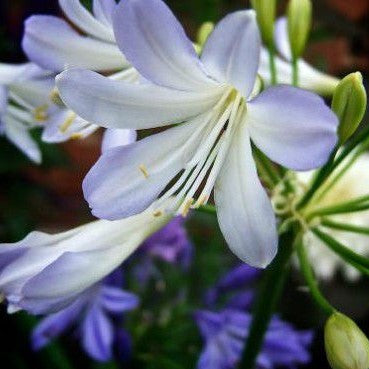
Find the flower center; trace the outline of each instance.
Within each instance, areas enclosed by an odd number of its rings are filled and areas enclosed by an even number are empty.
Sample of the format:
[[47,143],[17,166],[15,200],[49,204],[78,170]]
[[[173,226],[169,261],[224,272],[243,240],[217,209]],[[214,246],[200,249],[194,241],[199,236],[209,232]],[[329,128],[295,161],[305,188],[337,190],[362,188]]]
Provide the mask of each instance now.
[[197,134],[202,136],[198,148],[188,162],[176,183],[158,200],[158,207],[166,199],[176,194],[171,211],[186,217],[190,209],[197,208],[207,203],[210,197],[217,178],[225,160],[236,129],[244,120],[244,116],[247,108],[245,100],[237,90],[232,87],[227,87],[219,102],[208,112],[204,116],[204,123]]

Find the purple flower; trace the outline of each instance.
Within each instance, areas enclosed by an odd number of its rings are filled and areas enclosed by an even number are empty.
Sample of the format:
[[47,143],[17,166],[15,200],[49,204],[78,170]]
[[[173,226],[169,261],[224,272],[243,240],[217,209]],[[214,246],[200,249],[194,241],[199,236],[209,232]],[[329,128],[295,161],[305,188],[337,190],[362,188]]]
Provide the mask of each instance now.
[[[240,359],[249,330],[252,318],[250,314],[238,310],[226,309],[220,312],[200,311],[195,312],[195,318],[205,345],[198,362],[197,369],[231,369],[236,367]],[[267,331],[263,347],[257,359],[257,369],[271,369],[276,367],[285,366],[292,369],[298,365],[307,363],[310,359],[310,355],[307,350],[312,340],[313,336],[312,331],[297,331],[289,324],[281,320],[277,317],[274,317]]]
[[144,286],[151,277],[157,278],[161,278],[161,273],[155,265],[154,260],[158,259],[171,264],[177,265],[186,270],[191,264],[193,253],[193,246],[188,237],[184,224],[185,221],[183,217],[176,217],[165,226],[147,239],[134,255],[133,258],[138,261],[134,268],[134,275]]
[[[326,162],[337,141],[337,118],[320,97],[304,90],[286,86],[275,86],[264,91],[256,97],[254,89],[259,65],[261,42],[254,11],[241,11],[230,14],[219,22],[205,44],[200,59],[181,26],[165,3],[160,0],[123,0],[113,11],[113,29],[117,44],[132,66],[150,83],[132,84],[110,79],[91,71],[76,69],[67,70],[57,77],[58,90],[67,106],[88,121],[110,128],[139,129],[174,126],[131,145],[117,148],[102,155],[85,179],[83,187],[85,196],[95,216],[105,219],[114,220],[140,213],[158,199],[156,205],[157,211],[186,215],[190,208],[196,208],[206,203],[213,193],[220,227],[229,247],[243,261],[255,267],[266,267],[276,255],[278,243],[275,215],[269,199],[259,179],[252,153],[251,141],[272,160],[293,170],[307,170],[319,167]],[[177,195],[170,206],[164,206],[163,202],[172,195]]]
[[[215,304],[219,297],[225,293],[249,287],[251,283],[255,281],[260,275],[260,270],[249,266],[245,264],[241,264],[230,271],[219,279],[215,286],[209,289],[206,293],[205,298],[205,302],[207,305],[211,305]],[[253,299],[253,291],[243,291],[242,293],[235,296],[228,304],[229,307],[238,308],[243,308],[245,309],[249,307]]]
[[32,345],[35,350],[40,349],[48,344],[54,338],[58,336],[73,326],[78,326],[77,334],[86,353],[94,359],[100,361],[107,361],[113,358],[113,347],[116,343],[118,350],[126,354],[130,347],[130,343],[128,334],[114,323],[121,323],[121,314],[137,307],[138,303],[138,299],[134,294],[121,290],[122,281],[121,272],[116,270],[102,282],[94,285],[84,292],[74,303],[63,310],[47,316],[37,325],[32,334]]

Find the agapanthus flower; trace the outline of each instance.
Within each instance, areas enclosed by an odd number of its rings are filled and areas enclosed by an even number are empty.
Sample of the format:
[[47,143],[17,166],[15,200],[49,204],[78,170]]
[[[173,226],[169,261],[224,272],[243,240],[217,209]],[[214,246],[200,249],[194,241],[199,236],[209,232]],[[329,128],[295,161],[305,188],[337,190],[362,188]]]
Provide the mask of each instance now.
[[81,342],[82,347],[89,356],[98,361],[110,361],[113,357],[113,353],[115,346],[119,351],[123,351],[128,357],[131,346],[129,334],[122,327],[123,314],[136,308],[138,305],[139,300],[134,294],[121,289],[123,283],[122,272],[118,269],[111,274],[102,281],[92,286],[84,292],[68,307],[56,313],[51,314],[41,320],[41,321],[34,329],[32,333],[32,347],[36,350],[40,349],[49,344],[51,340],[57,337],[66,331],[70,331],[73,327],[76,331],[76,336]]
[[48,97],[54,83],[54,76],[31,63],[27,63],[18,65],[10,64],[0,64],[0,135],[3,135],[17,147],[30,159],[36,163],[40,163],[42,159],[40,150],[33,139],[30,131],[34,128],[38,127],[42,127],[50,120],[50,115],[49,106],[45,105],[45,101],[48,101]]
[[[285,17],[281,17],[276,21],[275,30],[275,45],[280,57],[276,55],[275,59],[278,83],[291,84],[292,80],[292,75],[291,52],[287,28],[287,20]],[[323,95],[332,95],[339,82],[339,79],[321,72],[310,65],[304,60],[300,59],[298,62],[299,76],[299,84],[301,88],[313,91]],[[263,47],[261,54],[260,67],[259,72],[265,82],[269,85],[271,80],[270,73],[269,56],[267,51]]]
[[[261,42],[254,11],[242,11],[230,14],[219,23],[205,45],[200,60],[183,29],[169,9],[161,0],[124,0],[118,5],[113,18],[115,37],[120,48],[129,61],[149,83],[135,85],[110,80],[93,72],[77,69],[66,71],[58,77],[57,84],[63,100],[73,110],[87,120],[108,127],[142,129],[184,123],[125,147],[112,150],[103,155],[85,179],[84,192],[95,216],[107,219],[119,219],[143,211],[159,197],[157,212],[163,211],[160,203],[170,196],[176,194],[174,205],[164,210],[186,215],[189,209],[207,203],[215,185],[215,200],[220,227],[232,251],[244,261],[254,266],[265,267],[273,258],[277,250],[277,234],[272,206],[259,180],[252,156],[251,141],[275,161],[292,169],[305,170],[318,167],[326,161],[336,142],[337,119],[320,98],[310,92],[286,86],[270,88],[253,99],[249,99],[254,87],[259,61]],[[171,187],[166,188],[174,178],[178,178]]]
[[0,244],[0,291],[7,300],[9,313],[22,309],[34,314],[43,314],[55,312],[64,308],[75,301],[79,296],[114,270],[135,251],[144,240],[167,223],[171,218],[164,214],[153,215],[153,210],[149,209],[141,214],[118,221],[113,222],[101,220],[89,223],[68,231],[53,235],[40,232],[32,232],[23,240],[15,244]]
[[116,4],[115,0],[93,0],[93,13],[91,13],[81,4],[80,0],[59,0],[59,4],[66,17],[76,28],[85,34],[80,33],[66,21],[58,17],[45,15],[34,15],[27,19],[25,26],[25,31],[22,46],[29,59],[46,69],[59,72],[69,67],[81,67],[98,71],[119,71],[128,67],[128,62],[122,55],[116,45],[112,25],[112,15]]
[[[70,67],[82,67],[101,72],[109,72],[109,78],[135,83],[138,79],[138,73],[133,69],[117,47],[112,28],[112,15],[116,5],[115,0],[93,0],[93,13],[89,12],[78,0],[60,0],[59,4],[68,20],[84,34],[80,33],[64,20],[55,16],[41,15],[33,15],[25,21],[25,31],[22,44],[24,50],[29,59],[41,67],[54,72],[59,73]],[[43,141],[51,143],[60,142],[69,139],[82,139],[95,132],[99,127],[80,118],[72,111],[65,109],[58,119],[47,125],[43,135]],[[57,93],[55,89],[54,93],[57,99]]]
[[[331,206],[342,202],[349,201],[368,194],[369,172],[369,155],[365,154],[358,158],[355,162],[349,169],[329,190],[319,201],[316,206],[322,207]],[[308,247],[306,249],[310,258],[311,264],[317,276],[323,279],[330,280],[335,276],[336,272],[340,270],[347,279],[351,281],[357,280],[360,276],[359,272],[332,251],[319,239],[309,231],[305,236],[305,241]],[[350,233],[321,226],[323,230],[337,240],[356,252],[362,255],[369,256],[369,238],[366,234]],[[358,212],[332,215],[326,218],[332,221],[364,227],[369,227],[369,211]],[[307,185],[313,174],[314,173],[298,174],[298,180]]]
[[[199,311],[195,313],[195,318],[205,345],[197,365],[197,369],[231,369],[236,368],[241,357],[244,346],[251,324],[252,316],[248,313],[232,309],[225,309],[219,312],[203,311]],[[266,333],[264,344],[260,352],[256,362],[256,369],[270,369],[280,367],[296,368],[300,364],[307,364],[310,360],[310,355],[308,349],[313,337],[312,331],[297,331],[294,327],[275,316],[272,320]]]

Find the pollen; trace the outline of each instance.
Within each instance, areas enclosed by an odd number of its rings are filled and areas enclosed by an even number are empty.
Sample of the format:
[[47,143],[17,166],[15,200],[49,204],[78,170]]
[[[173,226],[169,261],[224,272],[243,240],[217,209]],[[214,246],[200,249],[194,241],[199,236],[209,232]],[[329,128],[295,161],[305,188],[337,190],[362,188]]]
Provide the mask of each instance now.
[[194,201],[194,199],[192,198],[190,199],[188,199],[185,203],[183,207],[183,209],[181,213],[182,217],[187,217],[188,214]]
[[34,114],[34,119],[38,122],[45,122],[48,118],[47,109],[48,111],[48,105],[43,105],[36,108],[35,107]]
[[154,210],[153,216],[157,218],[158,217],[162,216],[163,214],[164,213],[160,210],[156,210],[155,212]]
[[139,167],[139,169],[142,173],[146,179],[150,176],[149,175],[147,168],[144,164],[141,164]]
[[80,133],[74,133],[69,137],[73,140],[78,140],[83,138],[83,135]]
[[55,105],[62,106],[64,105],[61,99],[57,88],[55,87],[51,92],[49,95],[49,98]]
[[76,118],[76,114],[75,113],[71,113],[67,119],[65,121],[59,128],[60,132],[65,133],[69,128],[72,124],[75,118]]

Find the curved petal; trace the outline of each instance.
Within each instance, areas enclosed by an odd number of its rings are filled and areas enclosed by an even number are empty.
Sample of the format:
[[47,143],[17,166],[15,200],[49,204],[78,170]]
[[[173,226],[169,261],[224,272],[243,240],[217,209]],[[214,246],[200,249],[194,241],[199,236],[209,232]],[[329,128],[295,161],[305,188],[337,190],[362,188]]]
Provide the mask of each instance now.
[[182,27],[162,0],[125,0],[120,2],[114,15],[113,20],[115,37],[119,47],[130,62],[146,79],[156,84],[180,90],[198,90],[214,83],[204,72],[198,57],[191,42],[187,37]]
[[208,39],[204,47],[201,58],[208,72],[218,81],[230,83],[235,87],[247,98],[253,90],[258,70],[260,56],[261,40],[254,10],[247,10],[233,13],[225,17],[216,27]]
[[112,348],[114,337],[114,331],[113,326],[109,319],[99,307],[95,305],[88,312],[83,322],[83,346],[85,350],[90,356],[96,360],[104,362],[105,361],[109,361],[112,357]]
[[278,240],[275,216],[269,199],[259,180],[251,151],[251,146],[246,124],[242,124],[235,133],[231,147],[215,187],[215,200],[219,225],[230,248],[241,260],[255,267],[266,267],[273,259],[277,252]]
[[106,285],[102,287],[102,299],[101,301],[103,308],[112,313],[121,313],[135,309],[138,305],[139,301],[138,297],[134,294],[129,292],[124,291],[119,288]]
[[248,104],[247,123],[249,127],[251,139],[262,151],[274,161],[294,170],[308,170],[317,168],[325,163],[337,142],[337,132],[338,120],[336,116],[326,105],[323,99],[313,93],[300,89],[288,86],[270,87]]
[[200,119],[192,121],[151,136],[130,145],[112,149],[104,153],[87,175],[83,183],[84,195],[90,206],[94,215],[101,218],[113,220],[122,218],[139,213],[148,207],[155,200],[168,184],[182,169],[198,144],[201,137],[199,135],[191,139],[191,137],[201,123]]
[[59,0],[59,4],[61,8],[64,12],[69,20],[73,22],[76,26],[88,34],[102,40],[110,42],[115,44],[115,40],[112,28],[108,27],[95,18],[80,2],[80,0]]
[[0,63],[0,84],[4,85],[8,85],[9,84],[18,78],[25,75],[27,70],[32,66],[32,63],[14,64]]
[[136,141],[137,137],[137,133],[135,130],[125,129],[107,129],[104,133],[102,144],[102,152],[104,153],[110,149],[121,146],[125,146],[130,144]]
[[3,119],[5,136],[21,151],[31,160],[36,164],[40,164],[42,160],[42,155],[40,150],[37,144],[33,139],[28,128],[23,125],[12,118],[8,116]]
[[78,34],[68,23],[58,17],[38,15],[32,16],[25,21],[25,32],[22,43],[23,48],[29,59],[46,69],[58,72],[70,67],[78,67],[102,71],[108,71],[128,67],[128,64],[116,45],[108,43]]
[[277,20],[275,24],[274,39],[277,50],[281,55],[284,58],[289,61],[290,61],[292,57],[291,54],[291,50],[288,33],[288,22],[286,17],[282,17]]
[[184,121],[201,113],[213,107],[222,94],[223,88],[210,89],[202,92],[192,92],[176,91],[149,84],[132,84],[121,81],[116,81],[89,71],[76,69],[62,72],[56,79],[61,97],[67,106],[85,119],[91,122],[107,128],[120,128],[143,129],[163,126]]
[[93,0],[93,12],[97,20],[103,23],[110,28],[112,28],[112,20],[113,12],[116,6],[116,1],[114,0]]
[[45,318],[33,329],[31,339],[32,343],[32,347],[34,350],[38,350],[49,344],[51,340],[57,337],[70,327],[77,319],[80,313],[83,306],[80,301],[77,300],[76,302],[67,308],[56,313],[50,315]]

